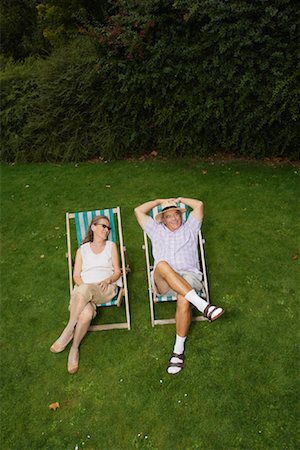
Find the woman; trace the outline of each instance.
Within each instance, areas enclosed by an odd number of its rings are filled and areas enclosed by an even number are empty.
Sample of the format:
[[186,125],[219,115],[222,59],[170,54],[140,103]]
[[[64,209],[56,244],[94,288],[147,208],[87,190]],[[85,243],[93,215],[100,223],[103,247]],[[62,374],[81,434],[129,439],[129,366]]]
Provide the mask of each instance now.
[[83,338],[87,332],[91,321],[96,315],[96,305],[107,302],[113,298],[116,294],[118,289],[116,283],[119,279],[121,274],[118,252],[116,244],[107,240],[110,231],[109,220],[106,216],[95,216],[92,220],[86,236],[76,254],[73,276],[75,286],[71,296],[69,309],[70,315],[68,323],[60,336],[51,347],[50,351],[57,353],[62,352],[71,340],[73,339],[72,345],[68,357],[68,371],[71,375],[77,372],[79,363],[79,346]]

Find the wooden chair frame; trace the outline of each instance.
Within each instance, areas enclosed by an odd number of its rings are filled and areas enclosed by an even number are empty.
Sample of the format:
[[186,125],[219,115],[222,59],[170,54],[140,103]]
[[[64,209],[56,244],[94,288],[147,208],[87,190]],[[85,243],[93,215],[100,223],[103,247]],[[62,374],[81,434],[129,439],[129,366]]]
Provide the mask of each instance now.
[[[116,329],[122,329],[127,328],[129,331],[131,327],[130,321],[130,317],[127,282],[127,273],[131,270],[125,263],[125,258],[126,248],[123,243],[123,238],[120,209],[118,206],[114,208],[109,208],[101,209],[101,211],[112,211],[113,215],[113,220],[117,219],[117,229],[119,240],[120,257],[123,286],[119,290],[117,299],[111,304],[120,307],[124,296],[125,306],[126,322],[120,322],[105,324],[92,325],[89,327],[89,331],[96,331]],[[67,255],[68,259],[69,282],[70,294],[71,295],[73,288],[73,266],[71,242],[70,224],[70,220],[75,220],[76,213],[67,212],[66,215],[67,247],[68,251]],[[103,306],[110,306],[110,304],[106,304]],[[115,223],[113,225],[115,228]]]

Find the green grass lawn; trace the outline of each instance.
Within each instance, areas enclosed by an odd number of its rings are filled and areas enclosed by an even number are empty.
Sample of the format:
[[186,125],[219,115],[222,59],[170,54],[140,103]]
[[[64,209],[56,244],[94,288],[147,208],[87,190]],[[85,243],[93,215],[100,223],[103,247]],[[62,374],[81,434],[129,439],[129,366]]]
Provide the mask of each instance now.
[[[290,164],[282,166],[252,162],[179,160],[175,161],[114,162],[105,164],[29,165],[3,166],[1,172],[1,227],[2,235],[1,258],[1,446],[4,450],[71,449],[298,449],[300,445],[297,428],[297,341],[299,324],[300,236],[300,168]],[[211,300],[225,308],[225,316],[213,323],[197,323],[192,325],[186,347],[186,368],[173,378],[165,372],[174,341],[175,329],[172,324],[151,329],[144,256],[142,248],[142,233],[134,217],[133,208],[147,199],[183,196],[201,199],[205,204],[204,231]],[[66,257],[65,212],[116,206],[121,206],[124,238],[133,268],[129,278],[129,296],[133,329],[89,333],[81,345],[80,370],[73,377],[66,371],[67,353],[51,354],[49,348],[66,323],[68,312],[68,273]],[[50,411],[47,406],[53,402],[60,402],[59,410]],[[175,304],[159,306],[170,313],[174,312]]]

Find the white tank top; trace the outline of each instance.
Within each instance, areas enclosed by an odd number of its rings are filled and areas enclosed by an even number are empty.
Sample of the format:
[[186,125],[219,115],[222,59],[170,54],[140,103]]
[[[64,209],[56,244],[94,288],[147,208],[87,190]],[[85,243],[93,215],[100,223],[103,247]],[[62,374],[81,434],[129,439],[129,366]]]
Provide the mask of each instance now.
[[[81,277],[84,283],[98,283],[109,277],[114,274],[112,263],[112,248],[113,242],[108,240],[107,239],[104,249],[101,253],[97,254],[93,252],[90,246],[90,242],[84,244],[80,246],[80,250],[82,258],[82,266]],[[118,286],[122,286],[121,277],[116,283]]]

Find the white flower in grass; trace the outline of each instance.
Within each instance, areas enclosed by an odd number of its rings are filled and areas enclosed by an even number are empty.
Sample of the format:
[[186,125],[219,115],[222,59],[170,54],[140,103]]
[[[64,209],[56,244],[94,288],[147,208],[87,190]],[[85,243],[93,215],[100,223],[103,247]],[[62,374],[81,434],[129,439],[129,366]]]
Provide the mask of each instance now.
[[41,259],[45,258],[45,256],[43,253],[41,256],[40,254],[40,258],[43,258]]
[[185,393],[184,396],[187,397],[188,395],[189,394]]
[[122,378],[118,381],[123,382],[123,379]]
[[163,380],[161,378],[160,381],[161,385],[163,382]]
[[181,403],[181,400],[178,400],[178,403]]
[[79,448],[78,444],[76,444],[74,448],[74,450],[78,450]]
[[146,435],[143,437],[146,439],[148,439],[148,436]]
[[31,185],[26,184],[28,185],[25,185],[25,188],[27,188]]
[[90,439],[90,435],[87,435],[87,438]]

